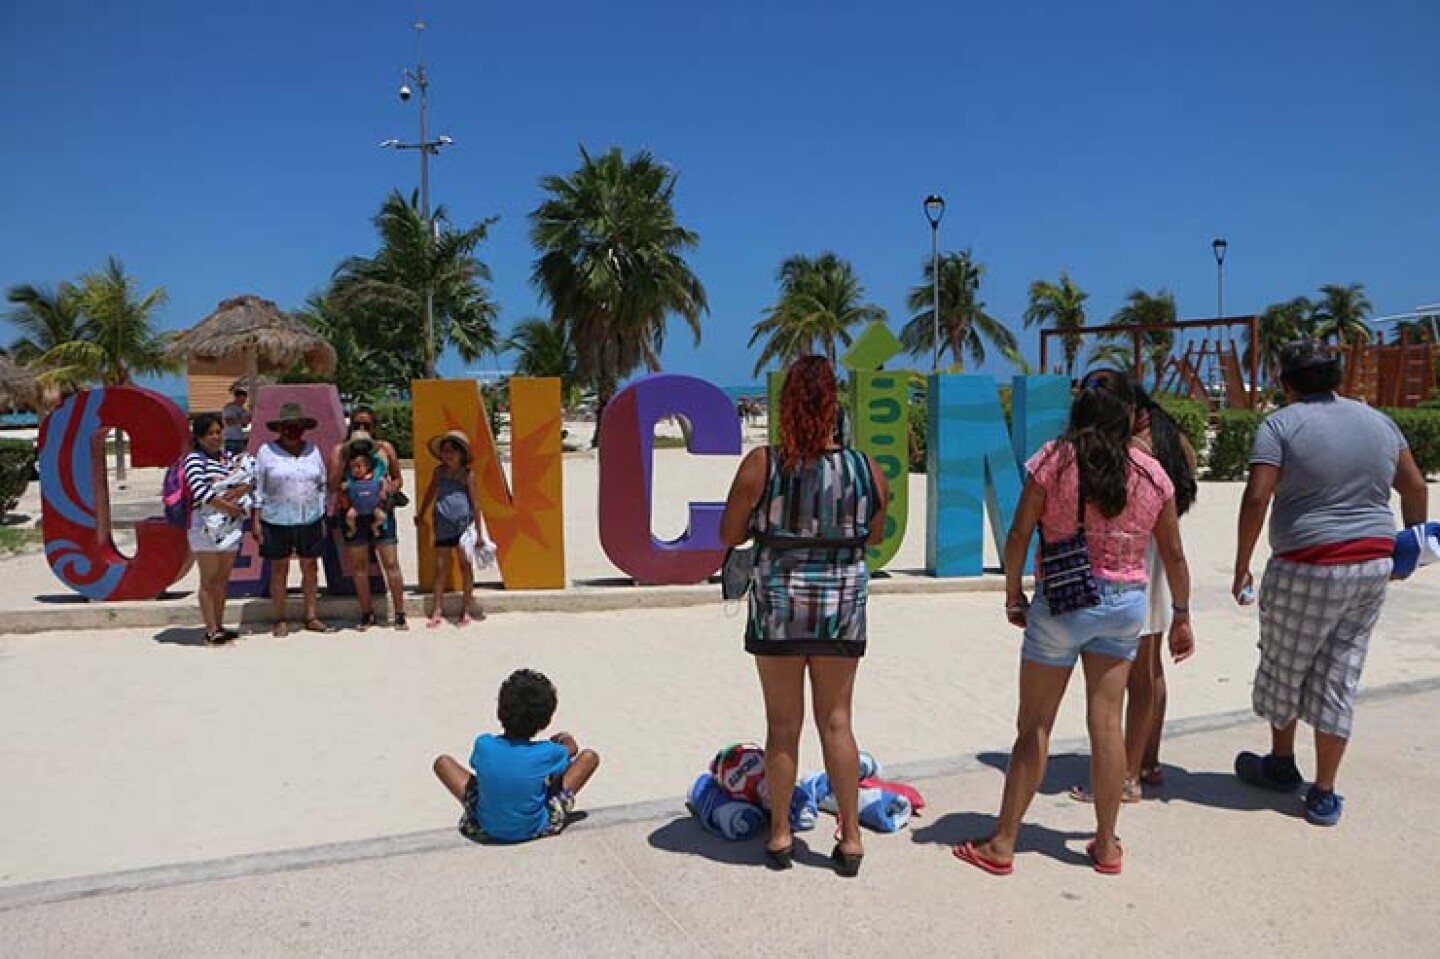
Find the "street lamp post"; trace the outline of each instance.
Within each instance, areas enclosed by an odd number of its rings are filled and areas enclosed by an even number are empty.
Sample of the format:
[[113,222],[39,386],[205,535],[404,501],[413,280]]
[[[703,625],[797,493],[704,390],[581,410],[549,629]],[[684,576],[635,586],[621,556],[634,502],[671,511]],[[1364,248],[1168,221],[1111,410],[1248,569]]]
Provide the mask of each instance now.
[[932,372],[938,372],[940,349],[940,309],[938,251],[938,230],[945,211],[946,201],[936,193],[927,196],[923,202],[923,209],[931,228],[932,238],[932,312],[933,336]]
[[[433,140],[428,138],[427,98],[429,82],[424,63],[417,56],[417,64],[413,71],[407,68],[402,71],[402,83],[398,91],[401,102],[408,102],[412,94],[410,83],[414,83],[419,96],[419,140],[411,144],[393,138],[382,141],[380,147],[401,150],[418,150],[420,157],[420,194],[422,219],[425,229],[427,249],[432,246],[435,238],[436,225],[431,219],[429,189],[429,157],[439,154],[440,148],[453,144],[453,138],[442,134]],[[427,277],[425,293],[424,318],[425,376],[431,380],[436,377],[437,344],[434,319],[433,286]],[[418,38],[427,26],[423,20],[416,20],[414,27]]]
[[1223,266],[1228,244],[1224,238],[1217,238],[1212,241],[1212,249],[1217,266],[1217,318],[1224,318],[1223,293]]

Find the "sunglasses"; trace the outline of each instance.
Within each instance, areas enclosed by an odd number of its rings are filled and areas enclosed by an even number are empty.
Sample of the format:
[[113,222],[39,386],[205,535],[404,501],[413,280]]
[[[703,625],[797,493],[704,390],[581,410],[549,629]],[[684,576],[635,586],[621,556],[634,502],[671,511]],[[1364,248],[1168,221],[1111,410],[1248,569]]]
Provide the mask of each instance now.
[[1082,379],[1080,384],[1081,390],[1100,390],[1113,391],[1117,385],[1114,377],[1102,372],[1089,374]]

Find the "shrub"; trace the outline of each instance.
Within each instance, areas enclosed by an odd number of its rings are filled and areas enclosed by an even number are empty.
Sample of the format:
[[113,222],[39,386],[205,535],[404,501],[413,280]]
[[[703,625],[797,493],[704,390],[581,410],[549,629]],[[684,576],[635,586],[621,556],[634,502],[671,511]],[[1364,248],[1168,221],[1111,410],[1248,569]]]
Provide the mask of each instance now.
[[411,406],[410,402],[402,400],[384,400],[375,404],[376,426],[379,436],[390,442],[395,448],[397,456],[403,459],[412,459],[414,455],[414,445]]
[[1155,400],[1175,421],[1191,444],[1201,465],[1204,465],[1208,442],[1208,405],[1202,401],[1171,395],[1157,395]]
[[0,439],[0,519],[9,514],[15,507],[26,490],[34,472],[36,460],[35,444],[29,440]]
[[914,398],[908,407],[909,443],[909,471],[913,473],[926,473],[928,414],[927,401],[923,398]]
[[1440,410],[1430,409],[1388,409],[1382,411],[1392,417],[1404,436],[1420,471],[1427,476],[1440,471]]
[[1219,480],[1231,480],[1244,478],[1248,471],[1248,465],[1256,432],[1261,419],[1260,414],[1247,410],[1226,410],[1220,412],[1214,440],[1210,447],[1208,458],[1209,469],[1208,478]]

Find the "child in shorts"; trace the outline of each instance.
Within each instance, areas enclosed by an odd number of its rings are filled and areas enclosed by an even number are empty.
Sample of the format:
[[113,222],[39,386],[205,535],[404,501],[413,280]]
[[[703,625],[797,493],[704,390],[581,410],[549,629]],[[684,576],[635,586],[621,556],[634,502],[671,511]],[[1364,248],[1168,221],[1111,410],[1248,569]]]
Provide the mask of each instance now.
[[572,735],[562,732],[537,742],[533,737],[550,724],[557,706],[557,690],[547,677],[531,669],[519,669],[500,685],[497,713],[503,735],[481,734],[474,742],[468,770],[450,755],[439,755],[433,765],[434,773],[464,808],[458,827],[462,834],[475,841],[519,842],[556,834],[564,828],[578,793],[599,767],[599,755],[591,749],[581,750]]
[[481,519],[476,508],[478,495],[469,439],[462,430],[453,429],[428,440],[427,448],[438,463],[414,517],[417,526],[429,520],[433,536],[434,558],[434,600],[427,628],[442,626],[444,587],[452,564],[459,567],[462,592],[462,613],[456,625],[463,627],[485,618],[484,607],[474,603],[474,569],[472,558],[461,545],[469,529],[474,525],[477,541],[481,533]]

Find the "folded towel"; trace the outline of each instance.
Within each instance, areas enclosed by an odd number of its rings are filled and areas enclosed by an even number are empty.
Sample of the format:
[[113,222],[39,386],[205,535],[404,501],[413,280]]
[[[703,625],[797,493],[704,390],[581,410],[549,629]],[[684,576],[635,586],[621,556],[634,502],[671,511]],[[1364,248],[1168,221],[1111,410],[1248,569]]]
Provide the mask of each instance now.
[[863,751],[859,751],[859,778],[863,780],[868,778],[879,777],[884,773],[881,764],[870,753]]
[[768,821],[767,812],[757,805],[730,798],[711,774],[707,772],[700,775],[693,784],[688,794],[687,807],[705,830],[730,840],[742,840],[758,837],[766,831]]
[[1394,568],[1393,575],[1399,579],[1408,578],[1418,567],[1429,565],[1440,560],[1440,523],[1428,522],[1406,528],[1397,535],[1393,554]]
[[[896,832],[907,824],[913,812],[911,802],[906,796],[884,789],[871,787],[859,789],[859,817],[861,825],[880,832]],[[820,809],[838,815],[838,802],[833,794],[827,794],[819,804]]]
[[797,784],[793,792],[789,815],[792,831],[799,832],[813,830],[818,822],[818,805],[809,792],[802,785]]
[[925,808],[926,804],[924,798],[916,788],[907,784],[889,781],[874,777],[863,779],[859,785],[863,788],[876,788],[902,796],[909,801],[913,811],[917,813]]

